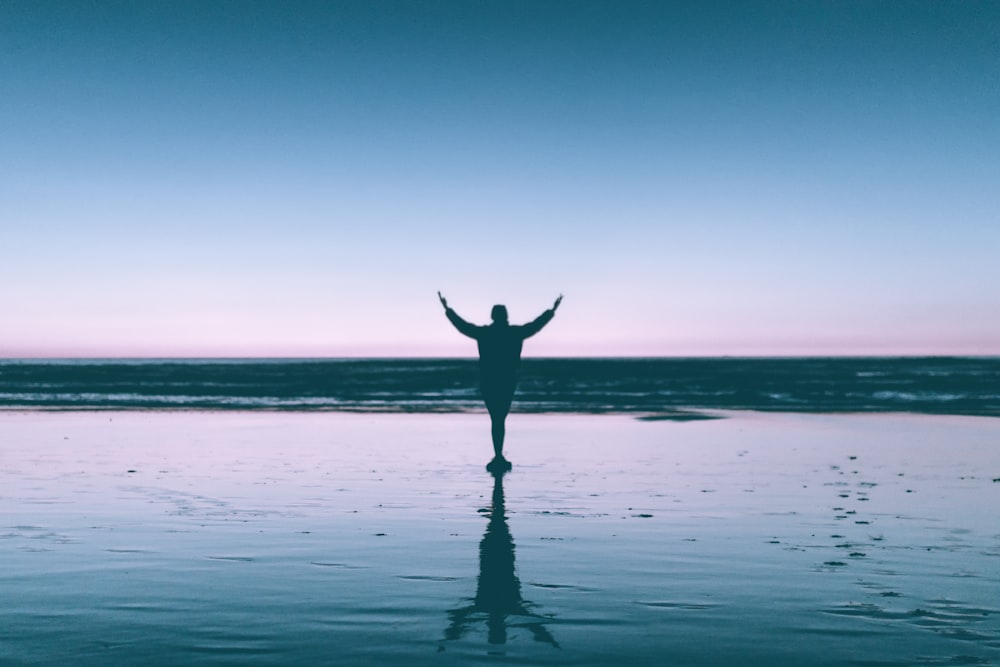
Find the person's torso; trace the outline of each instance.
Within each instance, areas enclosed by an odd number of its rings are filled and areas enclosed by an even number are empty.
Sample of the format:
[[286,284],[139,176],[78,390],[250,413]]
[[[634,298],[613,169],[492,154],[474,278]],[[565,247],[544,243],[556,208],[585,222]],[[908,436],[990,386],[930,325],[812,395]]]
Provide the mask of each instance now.
[[523,345],[523,337],[520,327],[491,325],[481,329],[477,338],[481,369],[496,374],[514,373],[518,368]]

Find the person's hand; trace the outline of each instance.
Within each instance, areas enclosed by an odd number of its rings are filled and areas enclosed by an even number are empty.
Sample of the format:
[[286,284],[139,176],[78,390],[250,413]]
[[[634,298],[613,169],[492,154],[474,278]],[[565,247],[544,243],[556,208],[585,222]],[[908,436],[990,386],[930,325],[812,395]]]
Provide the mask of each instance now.
[[559,306],[563,298],[564,297],[561,293],[557,299],[556,299],[552,308],[552,311],[555,312]]
[[446,309],[448,308],[448,305],[446,300],[442,295],[440,291],[438,291],[438,296],[441,302],[442,306]]

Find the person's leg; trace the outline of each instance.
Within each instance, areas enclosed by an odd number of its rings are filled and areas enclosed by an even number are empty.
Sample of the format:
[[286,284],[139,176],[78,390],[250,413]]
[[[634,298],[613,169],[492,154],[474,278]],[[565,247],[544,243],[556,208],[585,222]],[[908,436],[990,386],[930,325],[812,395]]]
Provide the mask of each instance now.
[[505,436],[505,421],[507,414],[499,411],[490,411],[491,423],[491,430],[493,446],[496,457],[501,458]]
[[494,451],[497,458],[503,458],[503,448],[505,437],[505,421],[510,409],[513,397],[513,391],[504,386],[503,388],[492,388],[483,392],[485,403],[491,419],[491,431]]

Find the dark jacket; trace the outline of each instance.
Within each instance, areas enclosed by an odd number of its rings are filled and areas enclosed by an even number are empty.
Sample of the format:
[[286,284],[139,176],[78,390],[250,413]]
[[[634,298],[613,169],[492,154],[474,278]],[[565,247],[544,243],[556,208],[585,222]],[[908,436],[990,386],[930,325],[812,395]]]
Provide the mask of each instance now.
[[516,377],[524,340],[540,331],[554,317],[554,311],[550,309],[531,322],[523,325],[514,325],[493,323],[485,326],[474,325],[464,320],[452,308],[446,308],[446,315],[459,332],[477,341],[480,359],[479,363],[484,381],[505,379],[512,380]]

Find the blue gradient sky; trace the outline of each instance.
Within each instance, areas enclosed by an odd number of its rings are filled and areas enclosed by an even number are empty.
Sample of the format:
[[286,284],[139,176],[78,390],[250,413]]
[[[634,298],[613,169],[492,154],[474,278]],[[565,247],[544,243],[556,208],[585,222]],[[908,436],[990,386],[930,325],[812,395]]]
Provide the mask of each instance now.
[[532,319],[562,291],[567,297],[555,321],[525,348],[533,355],[1000,354],[1000,4],[985,2],[359,2],[0,2],[0,356],[231,356],[472,355],[475,346],[449,327],[435,298],[439,288],[468,320],[486,322],[491,304],[507,303],[514,321]]

